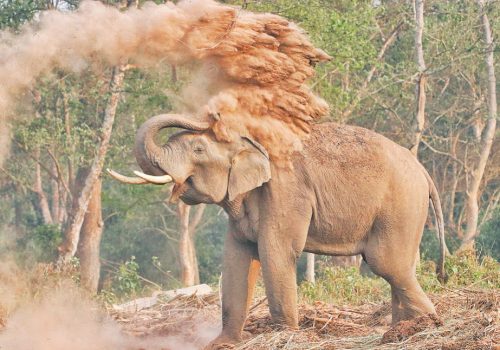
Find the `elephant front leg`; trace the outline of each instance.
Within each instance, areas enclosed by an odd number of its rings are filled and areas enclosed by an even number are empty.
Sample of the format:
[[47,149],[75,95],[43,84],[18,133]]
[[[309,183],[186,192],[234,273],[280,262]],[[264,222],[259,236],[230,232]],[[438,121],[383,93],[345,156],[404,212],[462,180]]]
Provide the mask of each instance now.
[[255,244],[251,243],[242,243],[235,239],[232,233],[228,233],[225,243],[224,250],[222,281],[222,330],[220,335],[206,347],[207,349],[216,348],[223,344],[234,344],[242,341],[242,331],[252,299],[255,284],[260,266],[257,256],[257,248]]
[[274,322],[294,328],[298,328],[297,291],[297,273],[296,262],[301,250],[297,251],[293,248],[294,244],[288,239],[279,239],[279,235],[275,236],[271,234],[271,237],[267,237],[263,239],[259,239],[259,256],[262,267],[262,274],[264,281],[271,316]]

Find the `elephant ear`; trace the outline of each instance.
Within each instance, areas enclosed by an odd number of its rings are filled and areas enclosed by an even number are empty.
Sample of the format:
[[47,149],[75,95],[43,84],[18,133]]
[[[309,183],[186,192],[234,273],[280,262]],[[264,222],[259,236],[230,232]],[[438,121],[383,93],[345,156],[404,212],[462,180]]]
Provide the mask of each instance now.
[[232,160],[232,164],[229,177],[228,190],[228,197],[230,201],[234,200],[238,195],[249,191],[260,186],[271,179],[270,163],[268,154],[264,148],[255,141],[245,137],[243,137],[244,140],[249,146],[238,153]]

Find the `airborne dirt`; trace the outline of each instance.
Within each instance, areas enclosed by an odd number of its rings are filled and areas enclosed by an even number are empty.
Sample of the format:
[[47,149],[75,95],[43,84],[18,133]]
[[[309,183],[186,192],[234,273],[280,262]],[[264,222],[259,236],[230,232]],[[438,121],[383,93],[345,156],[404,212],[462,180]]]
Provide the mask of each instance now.
[[138,337],[123,331],[123,327],[109,316],[101,304],[87,294],[76,285],[73,279],[77,272],[70,266],[60,270],[49,264],[40,264],[28,271],[18,266],[13,260],[3,255],[0,267],[0,349],[11,350],[134,350],[144,349],[151,350],[176,349],[195,350],[215,337],[219,331],[218,324],[200,317],[194,328],[184,335],[177,332],[151,334],[147,337]]
[[306,80],[314,75],[314,64],[328,60],[329,56],[312,45],[305,34],[294,24],[279,16],[268,14],[255,14],[207,0],[185,0],[176,4],[170,3],[159,5],[147,3],[140,9],[132,9],[124,12],[96,1],[83,1],[76,12],[47,11],[41,14],[39,20],[16,35],[0,31],[0,116],[1,134],[6,132],[6,118],[18,95],[34,86],[37,79],[57,69],[72,72],[81,72],[88,68],[130,63],[138,67],[152,67],[170,64],[175,65],[190,63],[190,67],[196,67],[196,76],[184,92],[195,105],[184,105],[176,112],[186,112],[203,119],[212,115],[220,116],[213,129],[219,139],[230,139],[236,135],[251,136],[264,145],[274,159],[285,157],[301,147],[301,140],[308,134],[311,122],[328,114],[328,106],[325,101],[314,95],[306,84]]

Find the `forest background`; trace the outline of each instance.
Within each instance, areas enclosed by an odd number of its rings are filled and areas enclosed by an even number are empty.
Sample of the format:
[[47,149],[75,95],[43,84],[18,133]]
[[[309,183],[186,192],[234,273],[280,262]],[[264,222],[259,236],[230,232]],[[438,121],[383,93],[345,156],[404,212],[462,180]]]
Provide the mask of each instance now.
[[[69,261],[75,266],[82,284],[92,292],[100,291],[111,301],[138,295],[149,289],[169,289],[201,282],[215,284],[219,279],[227,216],[219,207],[199,205],[192,208],[168,203],[168,187],[128,186],[116,182],[94,164],[102,159],[105,167],[130,172],[137,168],[132,152],[135,133],[143,121],[154,115],[170,111],[174,104],[182,103],[177,94],[190,79],[190,69],[162,64],[147,70],[124,64],[116,67],[93,67],[80,74],[55,72],[38,80],[35,88],[20,97],[12,127],[10,154],[0,169],[0,253],[9,253],[20,264],[28,268],[39,262]],[[331,112],[327,120],[362,126],[377,131],[414,152],[430,173],[440,193],[445,219],[447,244],[451,253],[473,249],[480,265],[484,256],[500,261],[500,149],[495,125],[497,118],[491,107],[491,81],[485,57],[491,52],[496,72],[500,71],[499,48],[485,43],[482,15],[486,13],[493,33],[500,33],[500,1],[488,1],[482,9],[476,1],[427,0],[419,19],[419,1],[303,0],[224,1],[252,11],[271,12],[288,18],[303,28],[315,44],[332,56],[332,61],[317,67],[316,77],[310,82],[313,90],[330,104]],[[36,21],[43,10],[74,11],[79,1],[0,0],[0,26],[2,30],[21,31],[26,22]],[[421,246],[422,261],[437,259],[439,248],[430,216]],[[329,268],[340,262],[327,257],[317,257],[315,270],[324,277],[338,278]],[[87,192],[83,191],[86,182],[96,171],[99,178]],[[306,261],[304,256],[299,263],[299,279],[305,279]],[[123,8],[143,5],[130,2],[108,3]],[[73,224],[80,215],[84,221],[81,229]]]

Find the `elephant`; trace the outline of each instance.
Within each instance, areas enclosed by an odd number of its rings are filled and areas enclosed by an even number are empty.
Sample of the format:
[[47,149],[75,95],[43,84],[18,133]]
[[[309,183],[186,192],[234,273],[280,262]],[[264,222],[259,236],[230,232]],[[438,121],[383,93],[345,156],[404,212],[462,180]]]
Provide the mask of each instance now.
[[[430,203],[436,217],[441,254],[438,269],[439,278],[444,280],[444,225],[439,195],[428,173],[410,151],[376,132],[364,128],[328,122],[312,124],[310,134],[303,142],[302,150],[292,153],[290,166],[283,166],[270,159],[267,150],[252,137],[240,136],[229,142],[217,140],[211,128],[213,122],[178,114],[161,114],[147,120],[137,132],[134,153],[142,172],[136,171],[137,177],[128,177],[109,170],[111,175],[122,182],[138,184],[147,183],[160,184],[173,183],[172,200],[179,199],[190,205],[202,203],[219,205],[228,213],[229,223],[224,244],[222,282],[222,332],[210,345],[240,343],[257,276],[262,273],[272,321],[293,328],[298,327],[296,263],[302,252],[337,256],[361,255],[372,271],[391,285],[392,323],[436,312],[432,303],[423,291],[416,278],[416,268],[420,243]],[[172,135],[163,147],[155,142],[155,137],[163,128],[176,127],[184,130]]]

